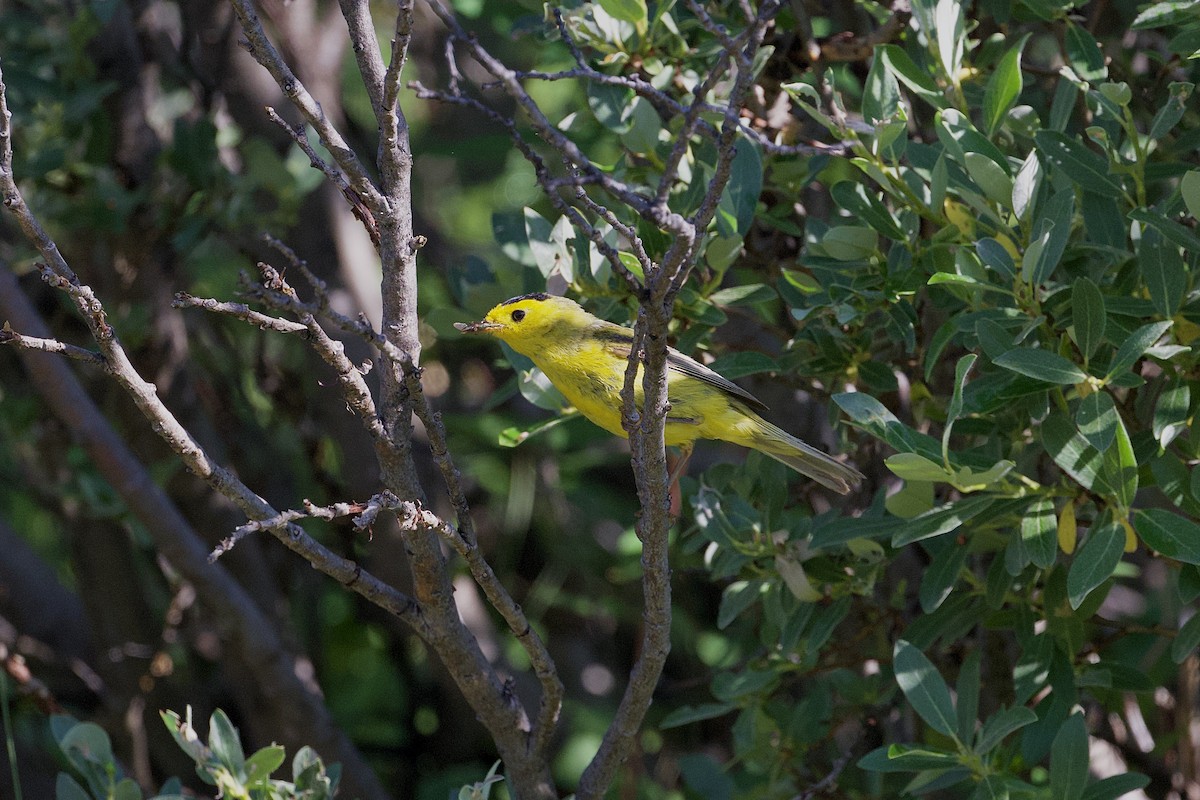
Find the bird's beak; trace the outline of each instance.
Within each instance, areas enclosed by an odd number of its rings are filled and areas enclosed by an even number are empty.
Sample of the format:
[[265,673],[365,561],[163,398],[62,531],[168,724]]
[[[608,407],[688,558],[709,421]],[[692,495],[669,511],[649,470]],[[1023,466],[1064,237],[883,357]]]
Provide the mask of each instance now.
[[482,321],[467,323],[454,323],[454,327],[460,332],[469,334],[478,333],[483,333],[500,328],[501,326],[495,323],[484,320]]

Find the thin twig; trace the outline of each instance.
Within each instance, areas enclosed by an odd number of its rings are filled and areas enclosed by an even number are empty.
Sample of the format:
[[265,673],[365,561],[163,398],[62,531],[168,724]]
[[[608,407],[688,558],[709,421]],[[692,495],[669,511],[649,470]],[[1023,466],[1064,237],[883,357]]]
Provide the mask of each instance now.
[[543,112],[524,87],[517,73],[507,67],[490,53],[477,39],[466,32],[453,14],[438,0],[430,0],[430,6],[434,12],[451,31],[453,38],[465,45],[474,59],[499,81],[504,90],[518,105],[529,120],[537,134],[559,153],[612,195],[640,213],[646,212],[650,206],[650,199],[598,168],[579,148],[576,144],[546,118]]
[[796,796],[793,800],[812,800],[820,794],[828,793],[836,784],[838,777],[849,763],[852,755],[847,752],[840,756],[834,761],[830,772],[818,782],[810,786]]
[[331,338],[318,322],[310,308],[300,301],[294,290],[273,266],[260,261],[258,265],[265,289],[257,294],[258,298],[270,306],[292,312],[307,330],[309,344],[318,355],[334,370],[346,404],[357,416],[369,435],[379,458],[389,460],[396,456],[396,445],[385,428],[371,392],[364,379],[362,370],[345,355],[345,345]]
[[266,108],[269,119],[283,129],[309,158],[312,167],[321,171],[331,183],[337,187],[349,205],[353,215],[364,225],[373,244],[378,247],[380,243],[380,237],[376,220],[373,213],[350,183],[345,174],[338,165],[329,163],[318,154],[309,141],[303,125],[292,126],[278,114],[272,106]]
[[288,98],[317,133],[318,137],[347,177],[349,183],[375,214],[387,213],[389,203],[372,181],[355,154],[325,114],[320,105],[296,76],[266,34],[252,0],[232,0],[232,4],[246,38],[247,50],[272,76]]
[[348,28],[352,47],[362,80],[378,120],[382,107],[384,66],[372,18],[369,0],[339,0],[339,4]]
[[466,562],[478,584],[484,591],[489,601],[503,617],[514,636],[530,656],[532,665],[542,687],[542,697],[538,718],[532,730],[531,752],[538,758],[546,758],[561,708],[563,687],[553,662],[540,636],[530,625],[521,608],[513,601],[472,539],[456,528],[414,502],[402,501],[397,513],[401,526],[433,531],[447,541]]
[[[227,469],[212,459],[158,397],[156,387],[140,376],[107,319],[103,306],[90,287],[80,281],[26,204],[12,174],[11,127],[3,76],[0,71],[0,196],[28,238],[42,254],[46,264],[39,264],[44,280],[70,297],[100,348],[108,372],[131,397],[141,413],[187,468],[236,505],[251,519],[268,518],[279,513]],[[358,565],[330,551],[295,525],[276,532],[280,541],[326,574],[353,588],[367,599],[410,623],[418,630],[427,630],[415,601],[366,572]]]
[[13,330],[6,321],[0,332],[0,345],[8,345],[25,349],[62,355],[77,360],[103,366],[105,362],[104,356],[100,353],[52,339],[24,335]]
[[397,11],[391,57],[384,80],[383,107],[385,115],[398,107],[402,73],[404,69],[412,36],[414,4],[412,0],[400,0]]
[[233,549],[243,538],[256,532],[283,530],[296,521],[308,518],[331,520],[356,514],[354,523],[357,530],[369,529],[382,509],[396,509],[396,497],[389,492],[384,492],[363,503],[336,503],[326,506],[317,506],[305,498],[302,510],[289,509],[266,519],[250,521],[236,528],[231,535],[222,540],[210,554],[210,561],[215,561]]
[[[441,416],[430,407],[420,384],[420,369],[413,364],[412,359],[363,319],[353,319],[332,310],[325,301],[314,307],[300,301],[293,290],[273,268],[260,264],[269,290],[259,295],[265,302],[295,314],[309,329],[311,338],[322,357],[339,373],[354,366],[344,356],[340,343],[332,341],[314,319],[318,314],[344,330],[359,336],[374,346],[402,371],[414,411],[425,427],[433,457],[441,472],[459,520],[452,537],[444,536],[446,529],[432,525],[410,526],[410,530],[429,530],[443,535],[464,559],[473,576],[491,603],[504,618],[513,634],[527,652],[543,690],[538,720],[533,732],[535,752],[543,756],[548,748],[561,707],[563,688],[544,642],[532,628],[520,607],[501,583],[477,546],[473,522],[459,472],[451,457]],[[376,436],[383,433],[373,410],[356,391],[345,397]],[[228,541],[231,547],[252,530],[268,527],[264,522],[243,525]],[[306,269],[287,247],[278,242],[295,267]],[[278,519],[279,524],[290,521],[300,512],[288,512]]]
[[255,311],[245,304],[219,301],[209,298],[199,298],[184,292],[177,292],[171,304],[176,308],[200,308],[211,312],[236,318],[254,325],[261,330],[268,330],[285,334],[307,334],[308,328],[304,325]]

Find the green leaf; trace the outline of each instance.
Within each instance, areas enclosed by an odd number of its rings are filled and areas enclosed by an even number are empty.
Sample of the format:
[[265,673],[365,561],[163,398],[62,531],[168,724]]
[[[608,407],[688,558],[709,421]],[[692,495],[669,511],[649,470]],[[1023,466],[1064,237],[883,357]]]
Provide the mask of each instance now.
[[1104,338],[1106,323],[1106,312],[1104,298],[1096,284],[1086,277],[1080,277],[1073,283],[1072,302],[1073,325],[1070,334],[1086,360],[1090,359]]
[[938,459],[940,455],[940,447],[934,439],[903,424],[893,413],[877,400],[862,392],[848,392],[833,395],[832,399],[849,417],[853,423],[902,452],[918,453],[930,459]]
[[138,783],[130,778],[123,778],[112,788],[111,800],[143,800],[143,794]]
[[1011,203],[1011,207],[1018,218],[1023,220],[1028,218],[1032,210],[1042,178],[1041,162],[1037,156],[1036,150],[1031,150],[1019,170],[1013,184]]
[[976,251],[982,263],[993,270],[1006,279],[1013,279],[1017,273],[1011,254],[996,240],[986,236],[976,242]]
[[1200,219],[1200,170],[1189,170],[1182,178],[1180,184],[1180,192],[1188,211],[1193,218]]
[[1092,192],[1084,191],[1080,205],[1085,229],[1091,245],[1113,248],[1126,252],[1130,226],[1118,206],[1119,197],[1112,195],[1102,195]]
[[621,136],[621,142],[629,151],[639,154],[653,153],[658,146],[660,134],[663,129],[663,121],[649,101],[641,97],[636,97],[627,116],[630,123],[629,130]]
[[55,796],[55,800],[93,800],[93,797],[70,776],[65,772],[59,772],[56,779]]
[[285,748],[279,745],[270,745],[259,750],[246,760],[245,765],[246,778],[247,784],[252,784],[269,778],[272,773],[283,765],[286,759]]
[[1144,7],[1135,18],[1131,26],[1133,30],[1149,29],[1193,21],[1196,16],[1196,8],[1194,3],[1189,0],[1167,0]]
[[1036,721],[1037,717],[1036,713],[1025,706],[1018,705],[1011,708],[1003,709],[993,714],[986,720],[972,749],[976,753],[982,756],[986,756],[1008,736],[1018,730]]
[[736,709],[735,705],[728,703],[706,703],[695,706],[687,705],[677,708],[667,715],[657,726],[661,729],[665,729],[683,726],[694,722],[717,718],[723,716]]
[[984,132],[991,136],[1004,119],[1022,90],[1021,55],[1030,34],[1026,34],[1001,57],[986,85],[983,102]]
[[1171,320],[1146,324],[1138,328],[1123,341],[1113,358],[1106,375],[1106,380],[1110,380],[1115,376],[1131,368],[1146,352],[1172,325]]
[[933,461],[915,453],[897,453],[885,459],[885,466],[897,476],[905,480],[914,481],[945,482],[950,476],[944,465]]
[[1101,490],[1099,475],[1103,464],[1103,457],[1101,453],[1089,445],[1086,439],[1078,433],[1075,425],[1064,413],[1056,412],[1048,416],[1040,427],[1043,444],[1057,465],[1082,487],[1089,490]]
[[1150,547],[1167,557],[1190,564],[1200,564],[1200,525],[1189,519],[1172,513],[1164,509],[1140,509],[1134,512],[1134,526],[1140,538]]
[[882,58],[877,55],[872,62],[863,91],[862,106],[862,114],[868,124],[875,125],[892,120],[900,109],[899,85],[893,72],[887,67]]
[[70,727],[57,742],[65,757],[84,772],[84,762],[92,761],[102,764],[107,764],[115,761],[110,740],[106,732],[97,724],[90,722],[77,722]]
[[1182,118],[1188,101],[1196,85],[1189,82],[1171,82],[1168,88],[1168,100],[1157,112],[1150,127],[1149,135],[1151,139],[1160,140],[1173,130]]
[[1054,739],[1051,748],[1050,771],[1050,795],[1057,800],[1081,800],[1087,780],[1089,757],[1087,730],[1082,714],[1077,712],[1071,715],[1061,727]]
[[633,125],[629,117],[635,96],[633,89],[627,87],[588,82],[586,91],[589,109],[600,124],[610,131],[619,135],[627,133]]
[[1060,80],[1057,84],[1051,103],[1049,117],[1046,127],[1051,130],[1060,132],[1064,130],[1073,113],[1079,90],[1072,81]]
[[751,606],[759,601],[767,587],[767,583],[763,581],[737,581],[724,588],[718,612],[717,627],[722,630]]
[[[948,432],[950,426],[961,416],[963,405],[962,396],[967,376],[977,360],[977,354],[967,354],[960,358],[956,365],[955,372],[954,387],[951,399],[946,411],[946,427]],[[942,445],[945,449],[945,438]]]
[[964,152],[964,161],[967,171],[973,181],[981,188],[988,199],[996,203],[1002,208],[1011,205],[1014,185],[1011,176],[988,156],[977,152]]
[[1103,194],[1120,195],[1123,190],[1119,182],[1109,175],[1109,165],[1105,158],[1093,152],[1082,143],[1059,132],[1051,130],[1041,130],[1035,136],[1035,141],[1041,154],[1055,168],[1084,189]]
[[1104,479],[1122,510],[1128,510],[1133,503],[1137,490],[1139,478],[1138,464],[1127,429],[1118,414],[1116,421],[1115,442],[1116,446],[1103,451],[1104,463],[1103,473]]
[[1038,220],[1034,233],[1023,257],[1021,273],[1022,279],[1036,287],[1050,278],[1060,262],[1070,237],[1074,208],[1074,191],[1065,190],[1057,193],[1050,198]]
[[498,445],[502,447],[515,447],[532,437],[551,429],[567,421],[577,417],[578,413],[570,413],[553,417],[538,422],[525,429],[514,427],[509,427],[502,430],[498,437]]
[[1007,288],[982,281],[969,275],[940,272],[936,272],[930,278],[927,285],[955,285],[972,289],[996,292],[1012,296],[1012,292]]
[[967,548],[958,546],[955,542],[942,547],[922,573],[918,598],[922,609],[926,613],[931,613],[937,609],[950,594],[965,563]]
[[222,765],[235,774],[240,774],[245,766],[245,757],[237,730],[223,710],[218,709],[210,716],[208,744],[214,755]]
[[1116,437],[1119,420],[1112,397],[1105,391],[1098,391],[1082,399],[1076,414],[1076,424],[1080,432],[1094,448],[1102,452],[1108,449]]
[[1088,786],[1081,796],[1081,800],[1115,800],[1145,787],[1151,782],[1147,776],[1137,773],[1124,773],[1105,778]]
[[1151,209],[1137,208],[1127,214],[1128,218],[1154,228],[1160,232],[1165,238],[1190,252],[1200,252],[1200,236],[1191,229],[1180,224]]
[[1097,42],[1086,29],[1067,20],[1064,38],[1065,49],[1072,67],[1080,78],[1088,82],[1101,81],[1109,77],[1103,54]]
[[985,600],[989,609],[998,610],[1003,606],[1006,594],[1013,585],[1013,577],[1008,572],[1004,557],[995,557],[987,573],[985,591]]
[[948,108],[938,112],[935,116],[935,132],[948,153],[959,163],[967,166],[967,154],[972,153],[980,154],[990,159],[1007,174],[1009,169],[1006,157],[994,144],[974,127],[969,118],[954,108]]
[[1094,525],[1083,544],[1076,553],[1068,573],[1067,584],[1068,598],[1072,609],[1078,609],[1088,595],[1110,577],[1120,561],[1124,549],[1125,535],[1123,527],[1110,518],[1102,524]]
[[779,675],[775,670],[764,670],[746,669],[740,672],[722,672],[717,674],[712,681],[711,689],[713,696],[722,701],[733,702],[742,697],[764,691],[778,681]]
[[1160,395],[1156,404],[1152,424],[1152,432],[1160,447],[1165,449],[1173,440],[1187,429],[1187,422],[1190,405],[1190,389],[1187,383],[1181,383],[1165,389]]
[[840,261],[866,260],[878,251],[878,234],[869,227],[845,225],[829,229],[821,240],[821,246],[830,257]]
[[1026,376],[1050,383],[1066,385],[1079,383],[1086,379],[1086,374],[1074,364],[1065,358],[1054,353],[1040,349],[1019,347],[1009,351],[993,361],[997,365]]
[[964,524],[987,509],[996,501],[995,497],[978,494],[945,504],[904,522],[895,528],[892,538],[892,547],[900,547],[918,541],[948,534],[958,529]]
[[1047,569],[1054,565],[1057,555],[1057,521],[1053,501],[1046,496],[1035,501],[1021,518],[1020,535],[1032,562],[1040,568]]
[[1186,285],[1186,267],[1177,245],[1166,241],[1158,231],[1152,228],[1144,232],[1138,250],[1142,276],[1155,309],[1162,316],[1171,317],[1176,313],[1182,300]]
[[872,751],[859,760],[857,766],[864,770],[889,773],[902,772],[920,772],[928,770],[950,770],[960,765],[958,755],[928,748],[893,744],[880,747]]
[[973,492],[995,487],[1011,473],[1015,466],[1014,462],[1006,459],[995,463],[983,471],[976,471],[969,467],[963,467],[955,471],[950,483],[964,493]]
[[611,16],[616,19],[644,26],[648,18],[645,0],[598,0],[600,7]]
[[885,509],[891,514],[906,519],[910,519],[926,512],[934,507],[934,481],[906,480],[899,490],[887,496],[884,502]]
[[711,294],[708,299],[711,303],[722,306],[744,306],[775,299],[778,295],[771,287],[761,283],[751,283],[725,288]]
[[971,740],[975,731],[981,684],[981,665],[982,650],[973,647],[968,653],[960,669],[955,688],[955,700],[958,736],[961,741],[966,742]]
[[709,755],[702,753],[689,753],[679,757],[678,764],[683,780],[688,789],[697,796],[719,800],[729,800],[734,796],[735,784],[728,772]]
[[1171,651],[1173,661],[1178,664],[1182,663],[1200,644],[1200,614],[1194,612],[1190,617],[1180,628],[1172,644]]
[[851,608],[851,596],[843,596],[817,614],[805,637],[809,648],[815,652],[824,646],[836,628],[843,620]]
[[572,279],[573,267],[573,254],[570,242],[574,237],[574,230],[565,216],[560,218],[553,228],[546,219],[532,209],[524,208],[527,240],[538,268],[544,277],[548,278],[555,274],[561,274],[568,282]]
[[937,42],[937,53],[941,61],[945,75],[957,86],[965,47],[965,23],[963,7],[959,0],[937,0],[933,7],[934,26],[925,28],[925,32],[929,38]]
[[956,737],[956,716],[948,686],[934,666],[919,649],[901,639],[895,644],[893,666],[898,684],[915,711],[935,730],[949,737]]
[[1121,108],[1128,106],[1132,99],[1132,91],[1127,83],[1123,81],[1112,81],[1101,83],[1097,88],[1100,95],[1116,107]]
[[1192,604],[1200,595],[1200,569],[1190,566],[1180,565],[1177,587],[1177,594],[1181,603],[1185,604]]
[[941,90],[931,77],[928,69],[918,67],[901,47],[889,44],[878,47],[875,52],[876,57],[889,69],[896,78],[918,96],[936,109],[946,108],[947,103]]
[[1007,783],[1009,779],[1003,776],[995,774],[990,774],[983,778],[977,785],[969,800],[1009,800],[1010,794]]
[[900,227],[892,214],[877,196],[873,196],[866,191],[866,187],[859,181],[842,181],[832,186],[831,195],[836,203],[861,221],[866,223],[877,232],[894,241],[907,242],[910,238]]
[[739,138],[736,143],[736,150],[731,166],[729,179],[720,198],[717,219],[718,234],[725,237],[744,237],[749,230],[755,215],[763,183],[763,171],[762,160],[757,147],[746,138]]
[[931,209],[940,210],[944,209],[949,177],[946,155],[943,151],[938,157],[930,173],[930,181],[929,188]]
[[801,561],[778,553],[774,560],[775,569],[791,593],[799,600],[806,603],[815,603],[823,598],[823,592],[813,586],[805,570]]

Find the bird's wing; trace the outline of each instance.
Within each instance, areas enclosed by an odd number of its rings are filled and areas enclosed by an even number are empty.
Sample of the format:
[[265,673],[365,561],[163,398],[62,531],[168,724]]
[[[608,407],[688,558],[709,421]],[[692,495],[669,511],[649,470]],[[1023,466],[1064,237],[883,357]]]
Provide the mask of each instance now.
[[[763,402],[744,389],[713,370],[673,348],[668,348],[667,357],[668,370],[697,379],[746,404],[756,411],[764,412],[769,409]],[[614,330],[604,330],[598,333],[598,337],[609,351],[623,359],[628,359],[632,343],[632,334],[614,325]]]
[[700,380],[745,403],[755,410],[764,412],[769,409],[764,403],[747,391],[718,373],[673,348],[668,348],[667,361],[669,369]]

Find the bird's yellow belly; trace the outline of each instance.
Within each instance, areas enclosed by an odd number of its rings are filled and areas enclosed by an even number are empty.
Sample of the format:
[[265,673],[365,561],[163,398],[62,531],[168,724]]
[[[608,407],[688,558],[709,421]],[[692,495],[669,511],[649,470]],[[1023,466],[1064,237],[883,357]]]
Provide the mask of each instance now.
[[[700,438],[734,440],[728,434],[750,421],[745,412],[735,409],[727,399],[714,393],[704,393],[700,398],[693,398],[684,390],[687,378],[668,374],[668,395],[671,406],[665,428],[665,442],[669,447],[691,443]],[[628,438],[622,424],[620,386],[594,374],[542,367],[551,381],[583,416],[600,427],[616,435]],[[643,394],[638,380],[636,399],[640,404]]]

